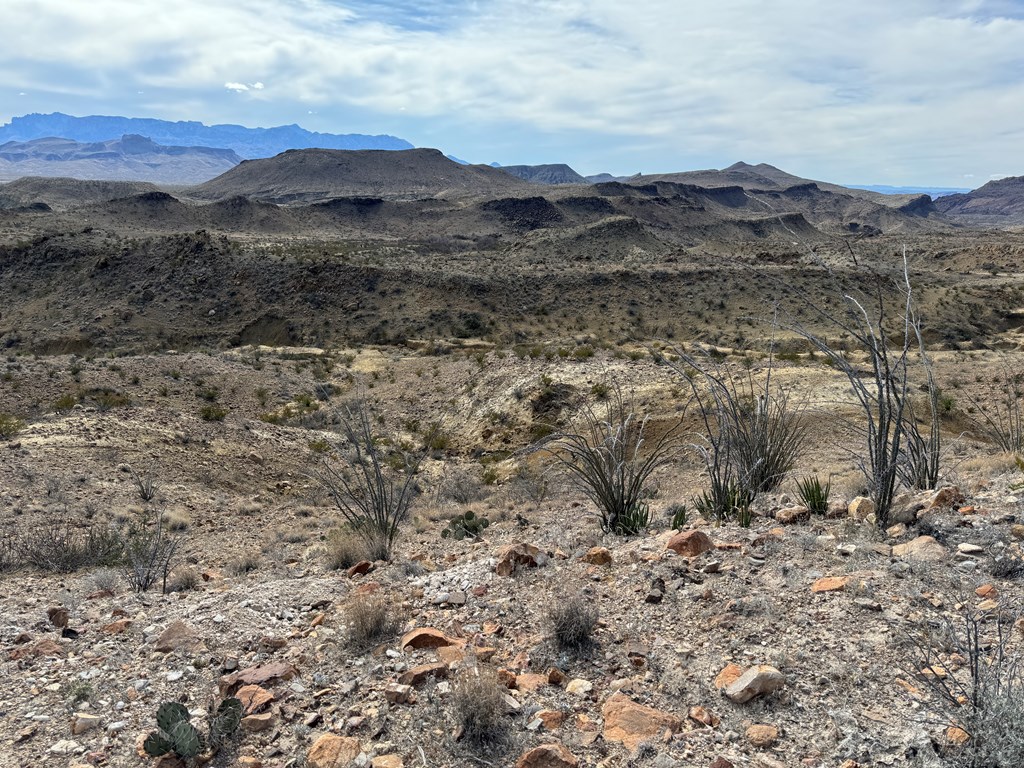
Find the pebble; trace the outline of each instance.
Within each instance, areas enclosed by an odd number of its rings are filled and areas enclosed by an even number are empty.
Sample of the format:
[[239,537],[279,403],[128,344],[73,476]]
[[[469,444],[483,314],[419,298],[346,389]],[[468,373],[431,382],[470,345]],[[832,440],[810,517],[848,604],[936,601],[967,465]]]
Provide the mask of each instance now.
[[166,678],[168,682],[175,682],[179,680],[184,676],[184,672],[180,670],[175,670],[167,673]]

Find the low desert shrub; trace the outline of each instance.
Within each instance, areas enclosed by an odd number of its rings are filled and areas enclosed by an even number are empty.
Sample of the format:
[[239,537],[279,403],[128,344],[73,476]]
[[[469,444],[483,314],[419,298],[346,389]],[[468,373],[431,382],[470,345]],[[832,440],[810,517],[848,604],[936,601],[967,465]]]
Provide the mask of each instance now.
[[[1005,601],[990,611],[973,607],[971,599],[962,599],[957,613],[941,622],[939,628],[910,636],[915,676],[933,694],[942,724],[962,729],[969,738],[963,745],[947,747],[947,763],[958,768],[1009,768],[1024,765],[1024,669],[1019,644],[1014,642],[1015,624],[1021,617],[1020,605],[1008,605]],[[954,670],[943,660],[956,657],[962,658],[964,663]],[[941,675],[932,671],[939,667],[945,671]]]
[[172,568],[178,545],[178,537],[168,532],[160,515],[152,515],[144,511],[128,522],[128,526],[124,534],[124,556],[122,562],[122,574],[132,590],[141,593],[147,591],[159,582],[162,591],[166,592],[168,577]]
[[325,554],[325,567],[329,570],[345,570],[359,562],[368,558],[369,553],[364,539],[346,527],[338,527],[328,533],[324,548]]
[[52,516],[40,525],[17,533],[14,539],[13,548],[18,561],[45,571],[67,573],[90,567],[118,565],[122,560],[125,542],[118,530],[105,523],[98,522],[78,523],[65,513]]
[[471,750],[493,752],[506,746],[509,738],[504,695],[505,690],[498,681],[496,672],[492,668],[475,664],[460,671],[454,681],[451,693],[451,710],[459,737]]
[[390,600],[382,595],[366,595],[356,597],[348,603],[345,613],[349,632],[348,636],[350,644],[359,649],[365,649],[393,636],[397,633],[399,622]]
[[25,426],[25,422],[8,413],[0,412],[0,439],[10,439],[14,437],[23,430]]
[[599,612],[594,601],[579,595],[554,601],[547,611],[547,620],[555,643],[561,650],[579,652],[589,649],[593,643],[593,635],[599,621]]

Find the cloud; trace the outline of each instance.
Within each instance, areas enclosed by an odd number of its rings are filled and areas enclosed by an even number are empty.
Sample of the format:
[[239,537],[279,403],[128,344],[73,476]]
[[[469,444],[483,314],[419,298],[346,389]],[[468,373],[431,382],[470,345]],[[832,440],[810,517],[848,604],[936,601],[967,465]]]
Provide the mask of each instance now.
[[[940,169],[949,180],[973,171],[982,177],[1008,162],[1024,166],[1020,128],[1024,118],[1024,10],[1012,0],[863,0],[855,4],[820,3],[813,0],[717,0],[713,4],[657,0],[628,4],[615,0],[370,1],[286,0],[180,0],[171,7],[162,0],[91,0],[6,0],[5,24],[25,31],[0,49],[0,68],[23,78],[10,86],[60,92],[60,78],[102,99],[124,78],[167,101],[190,100],[225,89],[252,95],[237,104],[271,101],[269,83],[288,83],[287,91],[272,94],[275,105],[291,104],[279,121],[310,111],[387,121],[389,117],[427,133],[444,124],[455,142],[474,135],[483,153],[487,135],[495,145],[517,140],[526,163],[551,138],[551,152],[618,151],[624,164],[745,159],[828,173],[841,182],[863,178],[900,183]],[[212,116],[218,101],[209,97],[206,108]],[[470,148],[451,147],[456,154],[470,154]],[[61,46],[41,42],[60,38]]]

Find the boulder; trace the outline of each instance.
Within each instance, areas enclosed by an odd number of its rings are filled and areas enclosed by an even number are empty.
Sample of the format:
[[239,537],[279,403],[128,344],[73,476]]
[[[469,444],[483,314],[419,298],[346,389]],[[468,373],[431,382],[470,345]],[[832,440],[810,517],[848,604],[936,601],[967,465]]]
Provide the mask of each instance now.
[[332,734],[324,734],[318,738],[311,747],[306,757],[306,765],[310,768],[346,768],[361,752],[361,744],[357,738],[339,736]]
[[853,499],[847,506],[847,513],[850,518],[861,520],[865,520],[871,515],[875,513],[876,509],[874,502],[868,497],[859,496]]
[[745,734],[748,740],[754,747],[765,748],[773,746],[777,742],[779,735],[778,727],[772,725],[756,724],[747,728]]
[[189,650],[196,650],[203,644],[197,632],[180,620],[175,620],[159,635],[154,644],[155,651],[169,653],[180,649]]
[[816,580],[812,586],[811,591],[814,593],[843,591],[849,582],[849,577],[824,577]]
[[606,547],[594,546],[581,558],[585,562],[594,565],[610,565],[613,561],[613,556],[610,550]]
[[535,545],[523,543],[517,543],[505,549],[499,556],[495,571],[498,575],[506,577],[511,576],[519,567],[533,568],[540,567],[546,564],[549,557]]
[[696,557],[715,548],[711,538],[701,531],[694,530],[681,532],[675,535],[668,541],[666,548],[675,552],[679,555],[685,557]]
[[616,693],[607,700],[602,709],[604,724],[603,736],[605,740],[619,742],[632,751],[643,741],[661,741],[666,734],[674,734],[682,728],[683,722],[679,717],[657,709],[637,704],[624,694]]
[[892,548],[893,556],[905,559],[936,562],[946,559],[947,549],[931,536],[920,536],[904,544],[897,545]]
[[769,665],[758,665],[748,669],[744,673],[725,688],[725,695],[731,700],[737,703],[744,703],[758,696],[770,694],[782,688],[786,684],[785,676],[777,669]]
[[560,744],[545,744],[534,748],[524,753],[515,763],[515,768],[577,768],[579,761],[567,748]]
[[449,637],[438,629],[424,627],[414,629],[403,635],[400,641],[400,647],[405,650],[414,649],[434,649],[448,646],[461,645],[460,641]]

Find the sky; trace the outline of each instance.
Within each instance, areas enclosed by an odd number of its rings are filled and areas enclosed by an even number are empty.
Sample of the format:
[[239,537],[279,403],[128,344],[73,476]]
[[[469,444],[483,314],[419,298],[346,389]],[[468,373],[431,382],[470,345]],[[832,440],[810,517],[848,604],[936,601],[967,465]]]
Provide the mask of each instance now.
[[1024,0],[463,0],[3,0],[4,45],[0,47],[0,123],[28,112],[119,115],[267,127],[293,123],[321,132],[389,134],[478,163],[529,164],[565,162],[582,174],[605,172],[621,175],[726,167],[736,161],[767,162],[804,177],[840,183],[976,187],[995,177],[1024,175]]

